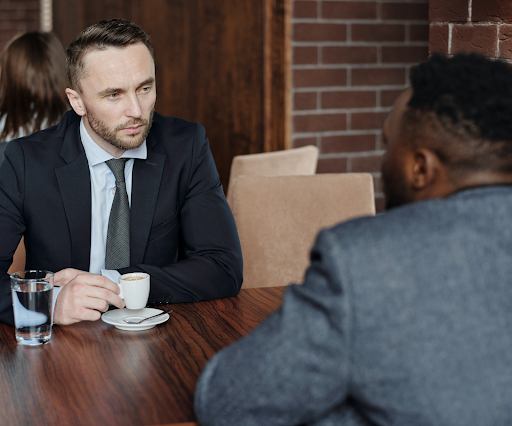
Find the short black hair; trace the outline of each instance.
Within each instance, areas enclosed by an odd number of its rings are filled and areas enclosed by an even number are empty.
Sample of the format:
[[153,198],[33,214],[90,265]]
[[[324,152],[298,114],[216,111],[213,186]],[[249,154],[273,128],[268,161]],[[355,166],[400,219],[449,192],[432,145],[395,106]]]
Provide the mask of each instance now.
[[446,164],[463,172],[478,169],[490,169],[502,172],[512,172],[512,68],[507,64],[497,60],[492,60],[476,54],[459,54],[449,57],[439,54],[433,54],[429,60],[411,69],[410,77],[412,88],[412,94],[404,117],[410,123],[421,121],[434,130],[435,137],[434,148],[440,159]]

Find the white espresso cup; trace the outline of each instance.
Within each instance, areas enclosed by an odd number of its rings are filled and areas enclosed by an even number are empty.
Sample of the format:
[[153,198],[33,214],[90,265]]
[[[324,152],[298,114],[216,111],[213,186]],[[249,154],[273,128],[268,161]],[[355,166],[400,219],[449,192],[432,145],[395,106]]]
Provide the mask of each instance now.
[[146,273],[138,272],[128,273],[119,277],[119,286],[121,291],[120,296],[124,301],[127,309],[141,309],[145,307],[149,298],[150,284],[150,275]]

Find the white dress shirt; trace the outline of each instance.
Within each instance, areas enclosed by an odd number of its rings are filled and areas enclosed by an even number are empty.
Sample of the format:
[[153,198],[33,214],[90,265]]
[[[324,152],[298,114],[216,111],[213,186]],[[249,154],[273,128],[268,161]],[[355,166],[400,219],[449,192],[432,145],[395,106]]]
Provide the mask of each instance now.
[[[109,217],[116,190],[114,174],[105,162],[111,159],[115,158],[98,145],[87,132],[82,117],[80,125],[80,135],[87,159],[89,167],[91,182],[91,240],[89,272],[103,275],[117,283],[120,275],[117,270],[105,270],[106,241]],[[129,158],[125,165],[125,176],[126,188],[130,205],[131,201],[132,177],[134,158],[147,160],[147,151],[146,140],[140,147],[126,151],[118,158]],[[54,287],[54,304],[61,288]]]
[[[115,158],[97,145],[88,133],[82,119],[80,125],[80,135],[89,166],[91,181],[91,248],[89,272],[99,274],[105,267],[106,242],[109,216],[116,190],[115,182],[115,178],[112,172],[105,162],[111,159]],[[120,158],[129,158],[125,166],[125,176],[126,188],[130,205],[131,205],[132,172],[133,170],[134,158],[141,159],[146,159],[147,155],[146,140],[139,148],[137,148],[125,151]],[[104,275],[108,276],[108,272]]]

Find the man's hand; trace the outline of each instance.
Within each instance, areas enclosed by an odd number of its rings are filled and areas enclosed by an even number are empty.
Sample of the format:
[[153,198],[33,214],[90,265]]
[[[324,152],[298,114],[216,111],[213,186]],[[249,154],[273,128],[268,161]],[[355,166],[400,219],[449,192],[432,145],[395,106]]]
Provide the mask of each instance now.
[[99,319],[102,313],[108,309],[109,303],[119,308],[125,307],[124,301],[118,296],[120,292],[119,286],[107,278],[100,275],[69,268],[57,272],[54,277],[54,285],[63,287],[59,294],[55,305],[54,316],[54,323],[64,325],[70,324],[85,320],[94,321]]

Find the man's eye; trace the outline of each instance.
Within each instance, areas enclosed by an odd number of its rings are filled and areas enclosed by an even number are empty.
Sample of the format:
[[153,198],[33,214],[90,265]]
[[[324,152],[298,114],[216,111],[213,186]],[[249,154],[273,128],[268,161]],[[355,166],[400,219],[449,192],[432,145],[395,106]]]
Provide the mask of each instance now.
[[142,88],[143,93],[144,92],[147,92],[152,88],[149,86]]
[[119,95],[118,93],[114,93],[107,96],[109,97],[107,98],[112,99],[116,99]]

